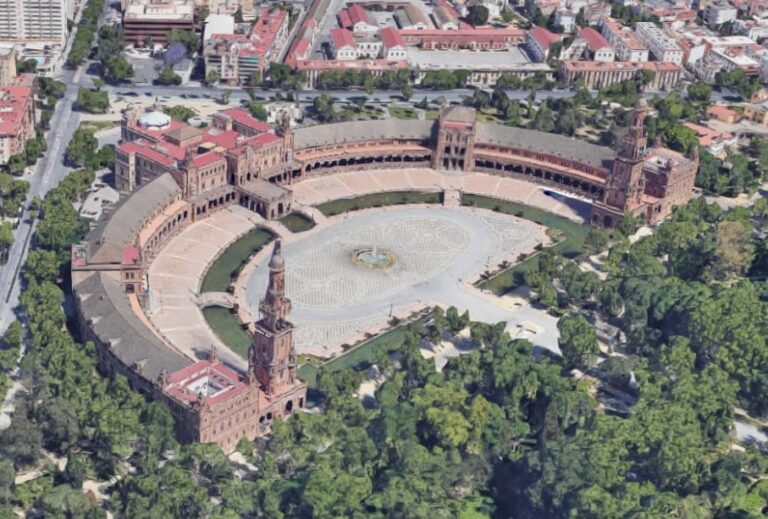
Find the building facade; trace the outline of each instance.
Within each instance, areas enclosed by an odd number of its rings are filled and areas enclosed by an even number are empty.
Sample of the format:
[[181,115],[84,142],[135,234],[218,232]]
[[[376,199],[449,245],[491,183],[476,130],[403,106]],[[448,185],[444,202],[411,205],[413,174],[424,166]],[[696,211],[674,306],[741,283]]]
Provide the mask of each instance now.
[[262,9],[257,20],[248,34],[212,34],[204,43],[203,51],[206,73],[215,72],[220,81],[231,84],[249,84],[254,76],[260,81],[264,76],[269,63],[276,60],[287,38],[289,17],[286,11],[279,9]]
[[636,34],[639,39],[648,49],[651,55],[658,61],[682,64],[683,60],[683,52],[674,39],[668,35],[659,27],[655,24],[650,22],[638,22],[635,27]]
[[654,73],[651,82],[647,85],[650,90],[672,90],[683,78],[683,70],[681,66],[670,62],[611,62],[589,61],[563,61],[561,70],[561,74],[564,80],[569,83],[582,82],[588,89],[597,89],[606,87],[626,80],[639,79],[639,75],[643,69]]
[[591,223],[596,226],[609,227],[616,227],[627,214],[643,219],[649,223],[656,223],[670,214],[675,206],[686,204],[691,198],[699,161],[697,146],[690,158],[671,150],[658,147],[648,149],[644,128],[644,122],[649,111],[645,102],[642,98],[631,117],[629,130],[621,140],[619,151],[605,185],[604,196],[592,205]]
[[603,19],[602,34],[614,49],[616,53],[616,59],[620,61],[633,62],[643,62],[648,61],[649,55],[648,49],[643,44],[632,29],[625,27],[619,22],[611,18]]
[[156,45],[167,45],[169,32],[174,29],[192,31],[194,30],[194,5],[192,0],[127,0],[123,10],[123,31],[125,45],[142,46],[147,44]]
[[24,152],[26,141],[35,136],[35,126],[36,122],[34,100],[34,87],[9,85],[0,87],[0,165],[5,165],[11,157]]
[[11,42],[30,43],[37,42],[55,45],[65,45],[69,33],[66,20],[72,20],[74,16],[72,0],[3,0],[0,4],[0,41]]
[[[176,435],[181,442],[217,443],[225,453],[233,452],[241,439],[252,441],[268,433],[275,418],[285,418],[305,407],[307,385],[297,378],[296,356],[293,341],[293,325],[286,319],[291,305],[285,295],[285,264],[278,240],[271,258],[269,288],[260,306],[261,317],[255,324],[247,372],[242,374],[223,364],[214,348],[205,360],[188,359],[148,331],[140,316],[135,293],[121,293],[115,271],[102,264],[73,264],[73,282],[77,308],[84,337],[96,345],[100,370],[107,375],[121,374],[126,376],[133,387],[167,406],[174,417]],[[83,244],[74,252],[82,252]]]

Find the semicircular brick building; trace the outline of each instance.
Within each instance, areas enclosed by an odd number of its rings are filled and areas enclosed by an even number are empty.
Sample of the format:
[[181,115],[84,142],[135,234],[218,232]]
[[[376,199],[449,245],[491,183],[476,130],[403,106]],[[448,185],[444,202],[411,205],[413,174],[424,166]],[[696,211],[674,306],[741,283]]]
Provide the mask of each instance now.
[[214,351],[207,360],[191,359],[173,348],[154,329],[144,314],[147,268],[163,245],[184,227],[230,205],[239,204],[272,220],[292,211],[291,185],[307,178],[347,171],[401,168],[430,168],[515,177],[577,194],[593,201],[591,221],[597,226],[616,227],[627,212],[654,224],[691,198],[699,159],[696,151],[691,157],[657,146],[648,149],[643,127],[648,108],[641,102],[632,114],[629,130],[620,143],[618,152],[573,138],[478,121],[473,109],[459,106],[442,107],[437,120],[381,120],[345,122],[291,129],[287,118],[276,129],[237,107],[214,114],[210,127],[199,129],[174,120],[159,111],[125,113],[122,123],[122,142],[117,148],[115,179],[123,198],[95,225],[84,242],[72,247],[72,279],[83,336],[96,344],[101,371],[126,375],[133,387],[167,404],[176,418],[178,437],[185,441],[215,442],[230,452],[241,438],[253,439],[266,433],[272,420],[305,406],[306,385],[297,378],[292,336],[294,328],[287,319],[290,308],[282,280],[285,264],[277,245],[270,276],[270,287],[260,307],[261,318],[255,324],[247,374],[224,365]]

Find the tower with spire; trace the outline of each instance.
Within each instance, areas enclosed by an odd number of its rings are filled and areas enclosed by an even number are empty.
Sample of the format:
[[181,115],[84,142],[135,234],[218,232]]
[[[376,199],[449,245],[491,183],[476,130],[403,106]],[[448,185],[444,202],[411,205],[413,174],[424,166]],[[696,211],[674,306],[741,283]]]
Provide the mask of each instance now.
[[633,212],[642,205],[642,197],[645,187],[645,182],[643,172],[647,139],[645,135],[644,124],[648,111],[646,101],[642,97],[632,113],[629,130],[621,140],[619,152],[607,181],[604,203],[623,212]]
[[256,322],[252,345],[249,351],[249,371],[251,379],[257,381],[266,394],[274,395],[296,384],[297,380],[296,356],[293,341],[294,325],[287,320],[287,316],[291,309],[291,303],[285,294],[285,263],[282,251],[281,240],[276,240],[269,264],[269,281],[266,293],[259,305],[260,319]]

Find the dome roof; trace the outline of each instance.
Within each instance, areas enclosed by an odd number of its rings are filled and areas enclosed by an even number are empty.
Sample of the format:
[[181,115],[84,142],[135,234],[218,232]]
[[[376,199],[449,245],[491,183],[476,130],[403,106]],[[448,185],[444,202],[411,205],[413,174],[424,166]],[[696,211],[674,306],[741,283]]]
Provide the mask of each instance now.
[[154,111],[143,114],[139,119],[139,123],[141,127],[151,129],[163,129],[170,126],[171,118],[169,115],[159,111]]

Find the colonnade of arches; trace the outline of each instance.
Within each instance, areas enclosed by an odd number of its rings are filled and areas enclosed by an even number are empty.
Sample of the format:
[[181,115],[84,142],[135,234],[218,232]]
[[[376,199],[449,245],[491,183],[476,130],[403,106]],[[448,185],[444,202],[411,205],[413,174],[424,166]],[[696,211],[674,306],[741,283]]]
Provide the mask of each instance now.
[[492,174],[501,174],[505,176],[519,176],[527,180],[542,184],[548,184],[597,200],[602,199],[604,192],[604,187],[569,175],[540,168],[532,167],[514,163],[508,163],[486,158],[476,158],[474,170]]
[[352,157],[337,157],[320,160],[310,161],[304,164],[301,173],[306,174],[319,171],[328,171],[340,168],[359,166],[365,167],[375,165],[383,165],[387,164],[404,166],[406,165],[423,166],[431,164],[432,156],[430,152],[415,154],[406,153],[396,154],[370,155]]

